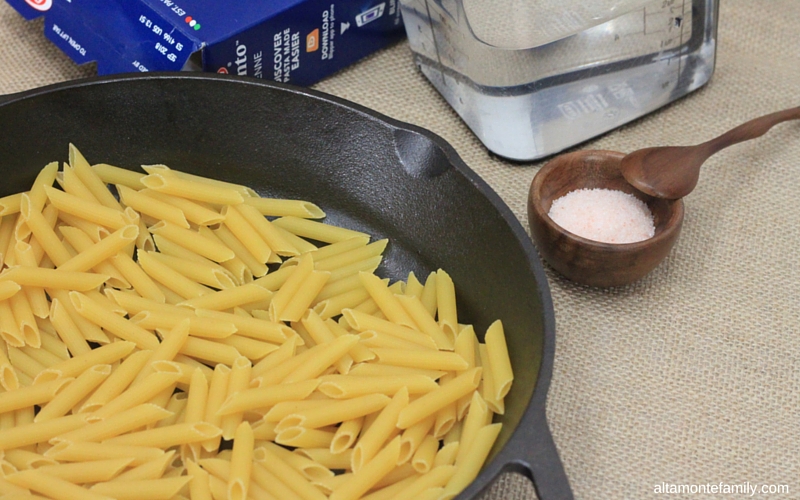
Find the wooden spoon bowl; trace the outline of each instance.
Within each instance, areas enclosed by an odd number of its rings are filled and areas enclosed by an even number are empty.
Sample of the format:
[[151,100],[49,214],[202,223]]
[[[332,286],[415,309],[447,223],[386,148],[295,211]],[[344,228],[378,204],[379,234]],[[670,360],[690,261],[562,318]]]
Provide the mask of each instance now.
[[[678,238],[684,217],[684,208],[682,200],[667,200],[650,196],[637,190],[627,182],[620,172],[620,162],[625,155],[619,152],[599,150],[585,150],[558,156],[541,168],[532,181],[528,199],[528,216],[534,242],[542,256],[551,266],[570,280],[591,286],[604,287],[624,285],[642,278],[657,266],[668,254]],[[557,225],[548,215],[553,201],[569,192],[583,188],[603,188],[617,190],[632,194],[646,203],[654,217],[655,233],[653,237],[636,243],[618,244],[604,243],[581,237]]]

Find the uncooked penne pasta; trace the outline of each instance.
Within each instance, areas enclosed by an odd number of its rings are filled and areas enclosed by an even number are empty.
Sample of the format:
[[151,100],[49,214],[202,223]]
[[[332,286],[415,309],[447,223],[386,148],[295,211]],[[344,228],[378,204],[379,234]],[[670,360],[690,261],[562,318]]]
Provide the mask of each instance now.
[[422,396],[409,404],[401,413],[398,419],[398,428],[405,429],[452,403],[477,388],[481,375],[481,368],[475,368],[460,375],[451,381],[442,385],[436,390]]
[[504,332],[502,322],[499,319],[490,325],[485,334],[485,341],[489,364],[487,368],[492,372],[494,399],[499,400],[503,399],[509,391],[513,380],[513,374]]
[[240,193],[230,187],[219,185],[211,185],[207,183],[163,173],[151,173],[141,179],[142,184],[154,191],[198,201],[221,205],[234,205],[242,203],[244,199]]
[[160,220],[166,220],[180,227],[189,229],[189,224],[182,210],[161,200],[146,195],[122,185],[115,186],[122,202],[126,205],[144,214]]
[[291,216],[286,216],[275,220],[274,224],[287,230],[299,236],[315,240],[329,243],[333,243],[360,237],[370,237],[360,232],[344,228],[328,225],[318,222]]
[[316,205],[306,201],[269,198],[249,197],[244,200],[245,204],[249,205],[257,209],[262,215],[278,217],[285,216],[292,216],[302,218],[320,219],[325,217],[325,213]]

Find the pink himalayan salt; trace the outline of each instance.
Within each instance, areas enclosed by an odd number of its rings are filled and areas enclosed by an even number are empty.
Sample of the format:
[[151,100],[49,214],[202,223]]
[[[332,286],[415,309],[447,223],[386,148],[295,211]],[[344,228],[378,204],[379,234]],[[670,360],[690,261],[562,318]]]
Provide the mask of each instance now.
[[653,217],[646,204],[634,196],[617,190],[605,189],[577,189],[553,201],[548,215],[556,224],[573,233],[588,239],[608,243],[633,243],[653,237],[655,231]]

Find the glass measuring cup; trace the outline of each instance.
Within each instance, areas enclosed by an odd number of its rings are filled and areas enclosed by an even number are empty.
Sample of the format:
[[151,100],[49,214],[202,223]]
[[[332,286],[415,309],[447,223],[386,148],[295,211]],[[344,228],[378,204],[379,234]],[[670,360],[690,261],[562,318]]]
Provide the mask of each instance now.
[[704,85],[710,78],[714,68],[718,0],[601,0],[586,2],[579,0],[400,0],[404,23],[418,67],[491,152],[513,160],[531,160],[548,156],[605,132],[652,111]]

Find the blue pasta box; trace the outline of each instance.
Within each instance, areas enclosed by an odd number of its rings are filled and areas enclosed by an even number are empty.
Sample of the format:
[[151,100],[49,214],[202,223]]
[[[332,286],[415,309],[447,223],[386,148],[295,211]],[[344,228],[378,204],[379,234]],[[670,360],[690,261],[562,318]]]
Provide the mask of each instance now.
[[242,75],[301,85],[309,85],[402,38],[405,34],[397,0],[5,0],[28,20],[43,16],[46,37],[79,64],[96,61],[99,75],[128,72],[195,70]]

